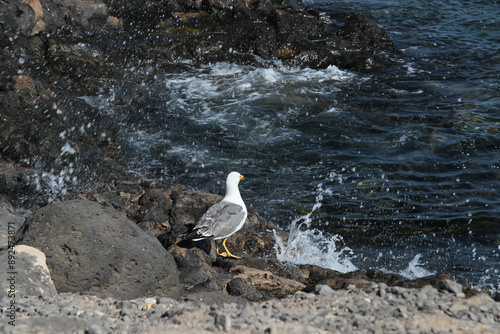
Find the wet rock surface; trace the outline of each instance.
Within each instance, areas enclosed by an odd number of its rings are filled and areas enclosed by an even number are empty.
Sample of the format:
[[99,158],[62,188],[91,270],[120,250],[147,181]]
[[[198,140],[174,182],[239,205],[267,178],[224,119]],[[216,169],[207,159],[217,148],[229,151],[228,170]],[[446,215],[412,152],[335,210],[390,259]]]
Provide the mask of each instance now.
[[[383,52],[395,52],[394,44],[383,29],[359,15],[340,13],[336,18],[330,18],[320,14],[317,10],[304,6],[301,1],[272,1],[268,0],[234,1],[221,0],[209,1],[138,1],[114,1],[110,6],[110,11],[120,17],[124,17],[125,26],[146,26],[149,30],[144,31],[143,42],[140,47],[145,54],[161,52],[164,58],[174,59],[187,58],[202,63],[224,61],[246,64],[262,64],[269,60],[280,59],[286,64],[314,68],[324,68],[330,65],[359,70],[369,70],[379,66],[377,58]],[[141,15],[137,14],[136,8],[141,8]]]

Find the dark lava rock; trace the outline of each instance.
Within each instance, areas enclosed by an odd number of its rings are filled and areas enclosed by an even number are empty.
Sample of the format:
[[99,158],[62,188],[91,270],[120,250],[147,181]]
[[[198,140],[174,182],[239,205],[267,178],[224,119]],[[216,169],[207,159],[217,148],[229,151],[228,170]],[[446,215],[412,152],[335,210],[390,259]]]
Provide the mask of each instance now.
[[226,289],[230,295],[243,297],[250,301],[258,301],[264,298],[263,294],[258,291],[255,286],[248,282],[244,279],[240,277],[236,277],[227,284]]
[[0,197],[0,250],[9,248],[13,248],[15,244],[15,235],[17,230],[24,224],[25,220],[24,213],[16,212],[9,201],[4,198]]
[[123,214],[94,202],[83,200],[74,200],[53,204],[43,208],[32,214],[18,234],[20,243],[38,248],[46,254],[47,262],[58,292],[78,292],[100,296],[127,299],[154,295],[169,296],[176,296],[180,287],[178,272],[173,258],[161,245],[157,240],[147,235],[135,224],[126,218]]
[[35,11],[28,4],[15,1],[2,1],[0,8],[0,25],[2,28],[0,31],[0,39],[2,39],[19,33],[24,36],[30,36],[31,33],[36,23]]
[[262,64],[262,60],[272,60],[279,59],[286,64],[304,67],[325,68],[331,65],[358,70],[369,70],[380,66],[378,58],[383,58],[381,52],[392,52],[396,51],[393,43],[384,30],[361,15],[356,15],[337,13],[335,21],[311,8],[304,8],[301,1],[291,0],[276,1],[266,0],[238,1],[220,0],[197,1],[175,0],[162,1],[146,0],[125,1],[121,0],[109,2],[111,12],[118,16],[123,17],[126,22],[125,27],[129,26],[141,33],[144,43],[141,43],[142,57],[161,53],[163,57],[187,59],[202,63],[225,61],[243,64]]
[[168,251],[174,256],[180,272],[180,280],[185,288],[190,292],[209,291],[222,291],[231,277],[229,273],[222,269],[211,265],[211,261],[215,258],[215,252],[212,252],[211,256],[196,248],[192,250],[173,245]]
[[182,189],[175,189],[172,193],[172,199],[173,203],[171,217],[171,225],[195,225],[199,219],[208,209],[211,206],[222,199],[222,197],[217,195],[186,190]]
[[0,73],[2,77],[0,84],[0,164],[13,164],[14,170],[0,168],[0,192],[8,197],[11,203],[21,202],[24,206],[36,209],[68,194],[109,179],[111,166],[117,165],[112,159],[117,148],[113,140],[117,131],[117,126],[78,96],[94,95],[99,87],[90,83],[90,76],[99,76],[101,80],[109,71],[94,70],[100,66],[99,50],[92,46],[94,39],[84,40],[84,36],[99,34],[107,27],[107,6],[100,1],[67,0],[47,1],[7,1],[0,5]]
[[[29,183],[30,177],[30,169],[19,167],[17,164],[6,162],[0,160],[0,193],[3,197],[1,202],[11,207],[13,206],[20,207],[22,203],[28,202],[25,198],[30,198],[31,205],[25,205],[28,207],[33,206],[34,203],[47,201],[46,199],[40,198],[33,194],[37,194],[36,187],[32,184]],[[11,209],[10,212],[11,214],[13,209]]]
[[144,222],[142,221],[147,221],[160,222],[166,224],[169,222],[170,214],[172,207],[172,201],[169,193],[167,193],[161,189],[147,189],[144,193],[139,199],[138,204],[140,205],[140,209],[138,211],[135,215],[134,220]]

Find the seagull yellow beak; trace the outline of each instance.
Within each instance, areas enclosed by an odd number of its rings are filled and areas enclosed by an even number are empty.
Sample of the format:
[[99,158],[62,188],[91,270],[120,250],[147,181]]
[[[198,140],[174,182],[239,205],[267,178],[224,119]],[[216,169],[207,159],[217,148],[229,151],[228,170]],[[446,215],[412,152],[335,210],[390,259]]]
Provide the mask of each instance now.
[[240,175],[240,180],[244,180],[244,176],[242,175]]

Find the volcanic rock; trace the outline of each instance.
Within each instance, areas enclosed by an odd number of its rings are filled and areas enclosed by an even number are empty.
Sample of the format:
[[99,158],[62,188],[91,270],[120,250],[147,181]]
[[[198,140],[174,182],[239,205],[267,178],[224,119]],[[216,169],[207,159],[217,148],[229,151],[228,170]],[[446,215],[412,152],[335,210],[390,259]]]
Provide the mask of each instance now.
[[122,214],[112,209],[87,200],[74,200],[53,204],[38,210],[28,218],[23,228],[18,231],[19,242],[42,250],[47,255],[47,264],[50,270],[58,292],[76,292],[124,299],[156,295],[176,296],[180,288],[178,273],[174,259],[161,245],[157,240],[149,236]]
[[[191,292],[198,291],[222,291],[227,283],[230,279],[231,275],[221,268],[215,267],[211,265],[210,257],[202,251],[197,249],[191,250],[174,245],[168,251],[174,256],[180,272],[180,280],[184,287]],[[215,250],[211,255],[215,258]]]
[[247,279],[240,277],[236,277],[229,282],[226,287],[227,293],[230,295],[243,297],[251,301],[258,301],[264,299],[264,297],[262,293],[258,291],[258,289]]
[[169,0],[164,1],[140,0],[132,1],[113,1],[108,4],[113,15],[122,16],[131,27],[145,27],[154,33],[154,40],[145,35],[145,42],[141,45],[148,55],[159,51],[158,45],[168,48],[167,57],[188,59],[203,63],[225,61],[243,64],[261,64],[263,60],[272,60],[279,59],[286,64],[304,67],[325,68],[332,65],[359,70],[369,70],[379,66],[380,51],[396,51],[393,43],[384,30],[360,15],[338,14],[335,21],[311,8],[305,8],[301,1],[292,0],[278,1],[263,0],[241,1],[214,0],[202,1]]
[[[270,272],[240,265],[231,268],[231,271],[237,273],[236,278],[240,278],[244,281],[239,282],[247,282],[255,288],[255,290],[251,289],[251,290],[243,286],[243,290],[248,289],[251,298],[254,298],[256,291],[264,294],[269,297],[283,297],[304,289],[305,285],[299,282],[278,276]],[[233,286],[237,282],[233,280]],[[238,283],[241,288],[242,284]]]
[[33,9],[27,4],[16,1],[5,1],[0,8],[0,24],[3,28],[0,32],[0,39],[19,33],[24,36],[30,36],[33,29],[36,23],[36,15]]

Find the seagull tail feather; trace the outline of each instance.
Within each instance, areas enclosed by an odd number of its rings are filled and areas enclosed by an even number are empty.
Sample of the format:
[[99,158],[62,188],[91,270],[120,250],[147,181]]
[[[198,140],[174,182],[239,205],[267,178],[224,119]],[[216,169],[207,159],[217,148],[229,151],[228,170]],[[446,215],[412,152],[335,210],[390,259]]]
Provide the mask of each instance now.
[[200,229],[198,229],[188,233],[181,237],[185,240],[191,240],[195,241],[203,239],[207,239],[211,237],[210,235],[203,234],[203,231]]

